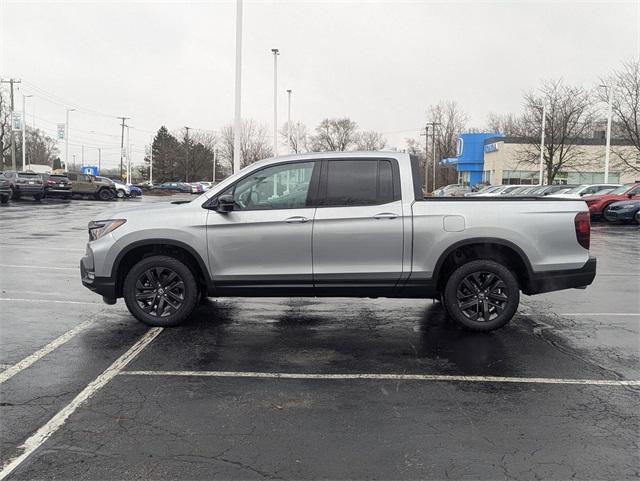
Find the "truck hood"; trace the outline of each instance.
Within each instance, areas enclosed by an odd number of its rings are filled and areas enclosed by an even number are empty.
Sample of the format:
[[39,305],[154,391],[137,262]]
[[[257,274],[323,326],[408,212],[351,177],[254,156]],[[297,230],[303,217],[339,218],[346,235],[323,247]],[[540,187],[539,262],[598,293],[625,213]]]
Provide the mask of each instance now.
[[179,209],[189,208],[193,205],[190,203],[184,203],[175,204],[169,201],[170,202],[163,202],[143,205],[139,205],[126,209],[103,211],[94,220],[119,219],[133,219],[148,216],[151,211],[155,215],[172,215]]

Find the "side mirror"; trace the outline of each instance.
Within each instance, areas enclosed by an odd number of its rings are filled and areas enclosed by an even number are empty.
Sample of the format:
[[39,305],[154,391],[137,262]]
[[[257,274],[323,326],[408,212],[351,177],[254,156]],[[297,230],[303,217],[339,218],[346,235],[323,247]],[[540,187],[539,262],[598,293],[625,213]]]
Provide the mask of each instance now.
[[638,194],[632,193],[628,193],[627,196],[630,200],[632,198],[636,195]]
[[226,213],[230,212],[234,210],[235,203],[233,195],[227,194],[218,197],[216,211],[222,213]]

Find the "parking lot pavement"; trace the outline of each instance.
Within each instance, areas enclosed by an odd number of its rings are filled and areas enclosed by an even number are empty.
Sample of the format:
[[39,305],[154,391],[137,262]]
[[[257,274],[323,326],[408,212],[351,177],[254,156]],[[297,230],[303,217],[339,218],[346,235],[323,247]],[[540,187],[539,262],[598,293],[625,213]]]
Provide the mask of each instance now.
[[0,407],[2,459],[5,479],[192,479],[315,478],[472,479],[636,479],[639,471],[640,394],[640,273],[638,269],[640,230],[632,226],[594,225],[591,248],[599,260],[598,275],[592,287],[524,298],[518,315],[506,328],[489,334],[468,333],[450,325],[437,302],[417,300],[379,299],[221,299],[205,302],[186,325],[166,330],[146,328],[129,315],[121,301],[110,307],[81,286],[77,266],[86,241],[86,222],[103,211],[149,202],[168,201],[149,197],[131,202],[16,202],[0,208]]

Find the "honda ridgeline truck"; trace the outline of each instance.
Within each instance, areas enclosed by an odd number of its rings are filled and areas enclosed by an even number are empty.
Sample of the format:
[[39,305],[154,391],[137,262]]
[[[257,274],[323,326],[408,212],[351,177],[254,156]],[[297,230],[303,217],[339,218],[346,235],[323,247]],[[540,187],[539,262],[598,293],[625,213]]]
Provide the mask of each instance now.
[[585,201],[544,197],[423,197],[419,162],[403,152],[336,152],[307,154],[267,159],[250,165],[192,201],[165,203],[125,211],[89,222],[89,241],[81,265],[82,284],[101,295],[109,305],[122,296],[130,312],[139,320],[152,326],[174,326],[186,320],[202,297],[323,296],[418,298],[440,298],[449,316],[468,329],[487,332],[505,325],[515,314],[521,292],[528,295],[570,288],[583,288],[594,281],[597,260],[589,255],[590,220]]

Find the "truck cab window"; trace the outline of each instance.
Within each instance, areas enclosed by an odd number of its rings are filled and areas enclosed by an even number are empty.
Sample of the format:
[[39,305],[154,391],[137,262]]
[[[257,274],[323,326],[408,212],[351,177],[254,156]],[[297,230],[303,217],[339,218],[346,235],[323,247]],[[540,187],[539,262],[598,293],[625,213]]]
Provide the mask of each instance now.
[[321,205],[328,206],[353,206],[376,205],[391,202],[394,196],[393,185],[393,179],[391,162],[384,160],[328,160],[327,167],[325,194]]

